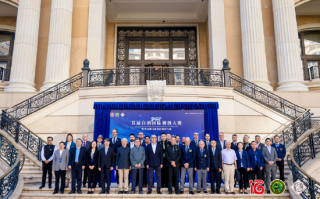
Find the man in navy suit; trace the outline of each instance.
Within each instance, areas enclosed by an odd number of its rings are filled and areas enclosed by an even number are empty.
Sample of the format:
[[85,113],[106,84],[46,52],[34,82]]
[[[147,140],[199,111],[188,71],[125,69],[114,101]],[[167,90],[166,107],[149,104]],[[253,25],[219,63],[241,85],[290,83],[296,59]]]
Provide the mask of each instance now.
[[210,162],[209,149],[208,151],[205,147],[205,143],[202,141],[200,141],[199,144],[199,148],[196,149],[196,160],[195,171],[197,171],[198,182],[197,185],[197,193],[199,193],[201,192],[201,188],[203,188],[203,193],[207,194],[207,185],[206,183],[207,173],[209,170],[210,166]]
[[233,134],[232,137],[231,149],[236,150],[234,151],[238,150],[237,135],[235,134]]
[[[144,170],[143,179],[144,177],[143,182],[143,187],[147,187],[147,173],[148,169],[146,167],[146,160],[144,163]],[[145,150],[145,152],[147,147],[150,143],[150,137],[148,136],[146,136],[144,142],[145,143],[141,146],[143,146]]]
[[278,169],[279,167],[280,177],[280,181],[281,179],[284,183],[284,159],[286,155],[286,149],[284,145],[280,143],[280,138],[277,134],[274,138],[275,143],[271,145],[271,146],[275,148],[277,152],[277,158],[276,162]]
[[[165,155],[167,146],[171,145],[169,144],[171,143],[167,142],[167,134],[164,132],[162,132],[161,135],[161,139],[158,143],[162,149],[163,151],[163,165],[166,165],[167,159],[166,161]],[[161,169],[161,186],[162,188],[167,187],[168,187],[168,170],[166,166]]]
[[[100,149],[99,153],[98,166],[98,170],[101,171],[101,176],[100,176],[102,188],[102,191],[98,194],[102,194],[104,193],[109,194],[111,182],[111,172],[113,169],[114,164],[115,166],[115,162],[114,149],[110,147],[110,141],[107,137],[104,141],[104,147]],[[105,189],[105,176],[107,180],[107,189]]]
[[[87,151],[88,151],[91,146],[91,142],[86,140],[89,138],[88,137],[88,135],[87,134],[83,134],[82,139],[83,139],[82,143],[82,147],[85,147]],[[83,178],[83,187],[86,187],[87,177],[88,179],[87,173],[87,169],[84,169]],[[88,166],[87,164],[86,167]]]
[[[112,132],[112,136],[113,137],[109,138],[110,142],[110,147],[113,148],[114,154],[114,155],[116,158],[117,150],[120,146],[121,148],[121,139],[117,137],[118,133],[117,129],[113,129]],[[119,185],[119,179],[118,170],[116,170],[117,185],[118,183]],[[115,166],[112,167],[115,168]]]
[[257,175],[257,179],[262,180],[262,175],[263,175],[262,171],[264,166],[264,158],[262,152],[258,149],[256,147],[256,143],[257,142],[253,141],[251,143],[251,149],[248,150],[250,163],[250,171],[253,182],[256,178],[255,175]]
[[70,149],[69,162],[69,169],[72,169],[72,190],[68,193],[71,194],[75,193],[75,185],[77,181],[77,193],[81,194],[81,188],[82,174],[82,170],[85,169],[86,161],[85,162],[86,154],[86,148],[81,146],[82,145],[82,141],[79,137],[76,141],[76,148],[74,148]]
[[207,134],[205,136],[205,147],[208,151],[209,150],[211,146],[210,140],[210,136],[211,135]]
[[185,145],[181,147],[181,155],[182,153],[181,160],[182,158],[181,172],[180,177],[181,175],[180,186],[180,194],[183,194],[184,192],[184,187],[186,175],[186,172],[188,172],[189,188],[189,194],[194,194],[193,189],[193,184],[194,180],[193,176],[195,164],[196,154],[196,150],[195,146],[190,144],[191,142],[190,138],[188,137],[186,137],[185,141]]
[[199,137],[199,133],[195,132],[193,135],[194,139],[195,140],[191,141],[191,145],[195,147],[195,148],[199,147],[199,140],[200,142]]
[[[211,147],[209,151],[210,161],[210,170],[211,188],[211,194],[214,194],[215,192],[218,194],[220,194],[220,189],[221,181],[220,183],[221,178],[220,175],[222,167],[222,163],[221,152],[216,146],[216,142],[217,141],[213,140],[211,142]],[[214,183],[215,181],[216,178],[216,189]]]
[[144,136],[143,132],[139,132],[138,137],[140,142],[140,146],[146,145],[145,144]]
[[156,135],[152,135],[151,138],[152,143],[147,146],[146,151],[146,166],[148,170],[149,168],[148,177],[149,175],[148,186],[148,190],[147,194],[151,194],[152,192],[152,185],[154,173],[155,170],[156,172],[157,186],[157,192],[158,194],[162,194],[160,190],[161,190],[161,170],[163,167],[163,154],[162,145],[158,144],[157,141],[157,137]]
[[226,141],[225,139],[224,141],[224,134],[225,133],[221,132],[219,134],[219,140],[217,142],[217,148],[221,150],[221,151],[227,147],[225,145]]

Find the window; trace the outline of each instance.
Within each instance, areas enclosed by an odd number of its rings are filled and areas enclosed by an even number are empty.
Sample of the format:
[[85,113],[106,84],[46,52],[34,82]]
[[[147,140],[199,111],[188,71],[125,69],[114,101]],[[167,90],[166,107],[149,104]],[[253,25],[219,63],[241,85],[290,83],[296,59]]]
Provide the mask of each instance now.
[[8,32],[1,32],[0,30],[0,80],[9,81],[10,76],[10,72],[12,59],[13,45],[14,37],[14,33]]
[[188,28],[162,28],[164,27],[150,28],[122,27],[117,30],[118,37],[117,50],[118,51],[117,58],[117,67],[128,67],[132,66],[139,67],[152,67],[156,66],[167,67],[197,67],[196,32],[196,28],[186,27]]

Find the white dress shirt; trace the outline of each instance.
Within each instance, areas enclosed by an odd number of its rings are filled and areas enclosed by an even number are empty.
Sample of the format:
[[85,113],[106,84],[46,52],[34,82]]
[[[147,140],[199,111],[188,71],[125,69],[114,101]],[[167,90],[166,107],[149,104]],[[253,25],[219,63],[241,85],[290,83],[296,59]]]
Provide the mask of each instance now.
[[228,164],[234,164],[237,159],[236,155],[234,150],[232,149],[226,150],[228,149],[223,149],[221,153],[222,157],[222,159],[223,163]]
[[157,143],[155,144],[152,143],[152,148],[155,155]]
[[[46,159],[44,155],[44,146],[42,146],[41,155],[42,162],[43,161],[47,160]],[[48,161],[52,161],[54,157],[54,153],[57,149],[57,148],[55,145],[54,150],[52,155],[48,160]]]
[[60,150],[59,149],[60,155],[61,156],[62,156],[63,150],[64,149]]
[[220,139],[221,150],[222,149],[224,149],[224,140],[221,141]]
[[113,137],[111,141],[112,141],[113,145],[117,140],[117,137]]
[[270,154],[271,154],[271,146],[269,147],[268,145],[267,147]]
[[134,143],[135,142],[131,143],[130,144],[130,149],[134,147],[135,146]]

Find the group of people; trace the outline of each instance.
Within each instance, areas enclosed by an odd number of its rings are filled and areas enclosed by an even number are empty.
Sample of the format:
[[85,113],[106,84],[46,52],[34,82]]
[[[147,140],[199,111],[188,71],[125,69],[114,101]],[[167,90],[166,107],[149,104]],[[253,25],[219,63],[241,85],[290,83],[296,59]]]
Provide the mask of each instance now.
[[42,185],[38,188],[42,189],[45,185],[47,172],[49,188],[51,188],[52,178],[52,170],[56,175],[54,194],[58,193],[60,184],[60,193],[62,194],[72,178],[70,194],[76,193],[76,183],[77,185],[77,193],[81,194],[81,184],[84,188],[88,182],[88,194],[93,194],[98,182],[101,189],[100,194],[109,194],[111,183],[111,171],[116,169],[117,184],[119,184],[119,194],[129,194],[130,177],[132,179],[131,194],[135,193],[138,186],[139,194],[143,194],[142,187],[148,187],[148,194],[151,194],[154,186],[154,172],[157,180],[157,193],[161,195],[161,188],[167,187],[170,195],[174,188],[175,194],[184,194],[184,188],[187,176],[189,183],[189,194],[193,194],[195,177],[197,174],[197,193],[207,193],[207,175],[209,175],[211,186],[211,193],[220,194],[221,178],[223,172],[226,194],[234,194],[235,180],[235,173],[237,169],[240,173],[239,188],[241,193],[247,194],[249,182],[248,175],[253,181],[257,179],[264,180],[268,193],[270,193],[270,182],[276,178],[277,166],[280,171],[280,179],[284,182],[284,158],[286,154],[285,146],[281,144],[279,135],[274,137],[275,143],[271,144],[271,140],[267,137],[265,144],[261,143],[259,134],[255,136],[255,141],[249,142],[249,137],[245,135],[242,142],[237,142],[237,135],[232,135],[232,141],[224,141],[224,133],[219,133],[219,140],[210,140],[210,135],[206,134],[204,140],[200,140],[197,131],[193,135],[193,141],[188,137],[182,137],[180,144],[180,135],[171,136],[171,134],[161,133],[159,142],[156,135],[144,136],[143,132],[138,133],[138,138],[131,134],[129,140],[118,138],[118,130],[112,129],[112,138],[103,138],[102,134],[98,136],[97,141],[88,142],[86,133],[74,143],[72,134],[68,134],[65,142],[60,142],[58,148],[54,146],[52,137],[47,138],[48,144],[42,147],[41,154],[43,167]]

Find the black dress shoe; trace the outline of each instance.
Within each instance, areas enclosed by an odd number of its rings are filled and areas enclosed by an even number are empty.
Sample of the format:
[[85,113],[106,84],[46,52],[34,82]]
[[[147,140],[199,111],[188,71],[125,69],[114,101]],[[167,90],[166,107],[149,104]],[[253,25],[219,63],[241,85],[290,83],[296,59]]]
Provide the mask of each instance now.
[[88,191],[87,194],[91,194],[91,191]]
[[143,194],[143,191],[139,191],[139,194]]
[[148,190],[147,194],[151,194],[153,192],[149,191]]
[[221,192],[220,191],[216,191],[217,194],[221,194]]
[[122,193],[127,194],[128,194],[128,191],[125,191]]
[[106,191],[106,195],[107,194],[111,193],[108,191],[110,190]]
[[235,192],[231,192],[231,194],[235,194]]
[[60,191],[60,194],[64,194],[64,191]]
[[214,194],[215,192],[216,191],[211,191],[211,194]]
[[204,194],[207,194],[209,192],[205,191],[204,190]]
[[270,190],[267,190],[267,194],[270,194]]
[[53,194],[57,194],[58,192],[59,191],[54,191]]
[[104,194],[105,192],[106,191],[103,191],[99,192],[99,194]]
[[78,194],[82,194],[82,192],[81,191],[77,191]]
[[175,194],[178,195],[179,193],[179,191],[175,191]]
[[200,193],[200,191],[197,191],[197,193]]
[[53,187],[50,185],[47,187],[50,189]]
[[86,186],[86,184],[83,184],[84,189]]
[[42,185],[38,188],[41,189],[45,187],[45,186]]
[[189,191],[189,194],[194,195],[194,192],[193,191]]
[[119,191],[118,194],[123,194],[123,191]]
[[184,191],[180,191],[180,194],[184,194]]
[[169,194],[172,194],[172,190],[169,190]]
[[76,191],[71,191],[67,194],[74,194],[75,192]]
[[157,191],[157,194],[163,194],[159,191]]
[[229,194],[229,192],[226,192],[226,194]]

